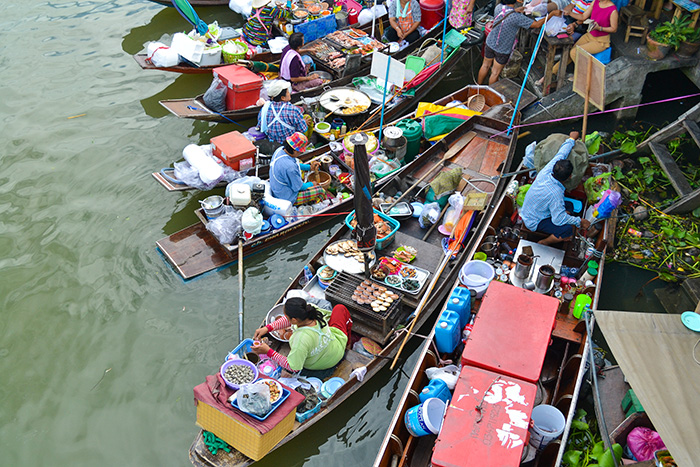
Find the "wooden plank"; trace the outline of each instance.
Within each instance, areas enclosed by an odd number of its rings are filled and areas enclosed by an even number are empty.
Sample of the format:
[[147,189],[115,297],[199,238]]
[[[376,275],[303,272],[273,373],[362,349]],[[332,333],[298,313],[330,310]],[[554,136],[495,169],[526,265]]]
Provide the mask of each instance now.
[[[501,79],[489,87],[504,95],[508,101],[511,101],[515,106],[520,90],[520,85],[509,79]],[[523,109],[537,100],[537,96],[526,89],[524,89],[522,95],[519,105],[519,110]]]
[[229,253],[207,229],[202,223],[197,223],[191,226],[162,239],[156,242],[157,246],[169,262],[181,275],[185,279],[189,279],[204,273],[228,265],[236,260]]
[[649,147],[655,155],[659,163],[666,174],[677,193],[682,196],[685,196],[689,194],[693,191],[689,184],[685,175],[678,167],[676,163],[664,145],[656,142],[650,142]]
[[472,141],[472,143],[466,148],[464,152],[459,155],[455,162],[464,167],[475,172],[479,172],[483,158],[486,152],[488,140],[484,138],[480,137]]
[[682,282],[681,287],[686,291],[693,303],[697,303],[700,302],[700,278],[688,278]]
[[579,344],[582,343],[583,339],[581,332],[576,332],[575,329],[579,321],[570,314],[565,315],[562,313],[557,313],[555,323],[555,327],[551,335],[555,337]]
[[681,214],[690,212],[700,206],[700,189],[698,189],[682,198],[666,209],[665,208],[664,213],[669,214]]
[[497,169],[501,162],[505,160],[507,156],[508,148],[498,143],[491,141],[489,141],[486,152],[479,170],[480,173],[493,176],[498,175]]
[[689,134],[698,146],[700,147],[700,128],[695,121],[686,119],[683,122],[684,127],[687,129]]

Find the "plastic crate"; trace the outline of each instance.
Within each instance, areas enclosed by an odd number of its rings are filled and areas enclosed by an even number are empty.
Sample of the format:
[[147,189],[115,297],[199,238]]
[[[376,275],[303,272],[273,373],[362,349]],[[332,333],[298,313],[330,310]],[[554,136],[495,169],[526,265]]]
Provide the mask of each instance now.
[[[374,213],[384,220],[388,225],[392,227],[392,230],[390,234],[381,239],[376,239],[376,249],[381,250],[386,247],[390,245],[393,241],[396,233],[400,227],[400,223],[394,219],[375,209],[374,208]],[[351,222],[354,218],[355,214],[355,209],[346,217],[345,221],[346,225],[352,230],[354,230],[351,226]]]
[[227,354],[227,356],[224,362],[229,360],[235,357],[238,358],[244,358],[246,354],[252,352],[252,346],[254,342],[253,340],[248,338],[243,340],[240,344]]
[[304,43],[310,42],[325,36],[337,30],[337,25],[335,15],[330,15],[325,17],[299,24],[294,26],[294,31],[302,33],[304,36]]
[[241,409],[238,404],[237,399],[231,402],[231,405],[238,410],[239,410],[249,416],[261,421],[263,421],[269,417],[287,398],[290,394],[289,390],[283,388],[282,395],[278,401],[271,405],[271,409],[265,416],[261,417],[255,414],[246,412]]
[[297,422],[302,423],[304,422],[320,411],[323,402],[319,396],[319,401],[316,406],[312,409],[308,411],[300,413],[298,411],[295,416]]

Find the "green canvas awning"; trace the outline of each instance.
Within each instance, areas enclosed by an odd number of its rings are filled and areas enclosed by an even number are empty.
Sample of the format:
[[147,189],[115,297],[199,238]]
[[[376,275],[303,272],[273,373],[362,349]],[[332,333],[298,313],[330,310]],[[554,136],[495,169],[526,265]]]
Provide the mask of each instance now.
[[[693,360],[693,348],[700,338],[700,334],[687,329],[681,321],[680,315],[609,311],[595,311],[595,318],[614,356],[653,424],[679,466],[697,465],[700,457],[700,365]],[[700,344],[697,350],[697,357],[700,361]]]

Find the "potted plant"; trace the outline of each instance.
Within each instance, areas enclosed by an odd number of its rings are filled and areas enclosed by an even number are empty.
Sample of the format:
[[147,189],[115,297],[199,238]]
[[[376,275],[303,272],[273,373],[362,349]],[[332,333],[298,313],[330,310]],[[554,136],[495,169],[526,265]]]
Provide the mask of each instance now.
[[681,32],[680,43],[677,50],[677,55],[684,57],[692,57],[700,48],[700,30],[686,25]]
[[658,60],[662,59],[669,53],[671,49],[675,49],[679,44],[679,23],[675,19],[672,21],[667,21],[658,25],[654,30],[648,33],[647,40],[647,56],[653,60]]

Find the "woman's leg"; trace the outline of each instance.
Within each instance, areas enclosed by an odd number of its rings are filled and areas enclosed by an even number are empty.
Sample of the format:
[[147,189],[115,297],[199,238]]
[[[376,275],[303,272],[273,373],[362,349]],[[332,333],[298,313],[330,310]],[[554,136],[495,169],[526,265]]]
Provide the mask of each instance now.
[[386,29],[385,30],[384,35],[388,42],[396,42],[399,40],[398,35],[394,29],[392,29],[394,28],[390,26]]
[[483,60],[481,67],[479,70],[478,75],[477,84],[483,84],[484,81],[493,63],[494,58],[486,58],[486,56]]
[[333,309],[328,324],[329,326],[334,327],[340,330],[348,336],[348,341],[350,340],[351,332],[351,328],[353,323],[349,312],[347,308],[341,304],[337,304]]
[[413,43],[414,42],[420,38],[420,33],[416,30],[415,30],[405,38],[409,43]]
[[326,199],[326,191],[320,186],[316,185],[311,187],[304,190],[299,191],[297,198],[294,204],[296,206],[307,204],[315,204]]

